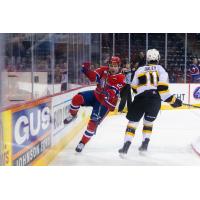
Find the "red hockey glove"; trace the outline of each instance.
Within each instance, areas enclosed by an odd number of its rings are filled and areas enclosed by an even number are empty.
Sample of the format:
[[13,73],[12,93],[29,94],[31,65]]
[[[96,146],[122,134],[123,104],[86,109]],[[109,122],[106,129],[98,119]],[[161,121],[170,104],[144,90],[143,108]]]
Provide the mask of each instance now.
[[84,73],[86,73],[90,68],[91,63],[89,62],[84,62],[83,64],[82,62],[82,67],[81,71]]
[[106,107],[111,111],[113,111],[115,108],[115,106],[117,102],[117,98],[115,98],[115,93],[114,95],[115,92],[111,90],[107,90],[107,91],[103,93],[105,95],[104,100],[104,101],[107,106]]

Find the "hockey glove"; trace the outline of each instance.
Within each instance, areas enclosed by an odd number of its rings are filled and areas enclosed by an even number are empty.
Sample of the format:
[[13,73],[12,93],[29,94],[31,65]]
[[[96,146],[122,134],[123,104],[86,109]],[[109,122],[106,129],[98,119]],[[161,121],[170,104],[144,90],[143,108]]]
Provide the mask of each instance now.
[[91,69],[90,68],[91,63],[89,62],[84,62],[82,65],[82,69],[80,70],[84,73],[88,73],[86,72]]
[[182,101],[180,99],[176,98],[174,102],[174,103],[169,104],[174,108],[181,107],[182,105]]

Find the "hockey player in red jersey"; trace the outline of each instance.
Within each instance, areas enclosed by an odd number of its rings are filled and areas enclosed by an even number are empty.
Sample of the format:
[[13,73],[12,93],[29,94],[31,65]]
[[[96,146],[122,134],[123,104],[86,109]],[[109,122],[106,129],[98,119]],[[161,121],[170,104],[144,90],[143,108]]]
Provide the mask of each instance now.
[[80,106],[92,106],[93,108],[87,128],[83,135],[81,140],[76,148],[76,152],[81,152],[85,145],[91,138],[96,132],[98,126],[107,115],[109,112],[114,110],[118,100],[118,97],[122,88],[125,84],[125,76],[119,72],[120,62],[120,57],[112,56],[108,66],[102,66],[94,71],[90,69],[90,63],[83,63],[82,67],[82,71],[88,78],[92,82],[96,82],[97,86],[95,90],[89,91],[81,92],[74,96],[71,103],[69,113],[69,117],[64,120],[65,125],[76,118],[78,110],[79,110]]

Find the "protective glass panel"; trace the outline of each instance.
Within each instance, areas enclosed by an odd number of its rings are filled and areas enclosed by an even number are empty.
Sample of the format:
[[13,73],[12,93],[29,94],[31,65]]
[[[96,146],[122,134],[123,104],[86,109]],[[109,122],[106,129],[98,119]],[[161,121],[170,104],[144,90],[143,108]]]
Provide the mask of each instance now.
[[190,83],[200,83],[200,34],[198,33],[189,33],[191,34],[187,34],[187,82]]
[[159,63],[163,66],[165,66],[165,34],[155,33],[149,33],[148,36],[148,49],[157,49],[159,51],[160,55],[161,58]]
[[183,34],[169,33],[167,37],[168,38],[167,43],[167,69],[169,73],[169,81],[172,83],[182,83],[184,82],[184,78],[185,54],[185,34]]
[[145,54],[146,50],[146,33],[131,33],[130,36],[130,45],[131,57],[131,61],[132,65],[134,65],[138,56],[139,53],[142,52]]
[[101,64],[103,65],[107,65],[108,62],[110,58],[113,54],[113,33],[106,33],[102,34],[102,49],[101,47],[102,57]]
[[120,57],[121,59],[122,67],[126,67],[124,66],[129,62],[128,58],[129,54],[128,55],[129,44],[129,40],[128,33],[118,33],[116,34],[115,35],[115,55]]
[[33,77],[34,87],[33,92],[33,96],[35,99],[38,98],[52,94],[53,94],[52,87],[52,83],[51,64],[51,58],[52,60],[51,51],[51,45],[50,34],[34,34],[34,57],[33,61],[34,63],[34,67],[33,72],[34,70]]
[[10,105],[14,103],[21,102],[32,99],[32,85],[31,70],[32,64],[31,66],[32,44],[32,34],[3,34],[4,39],[3,46],[4,51],[4,55],[1,62],[4,62],[4,66],[1,72],[2,78],[1,82],[2,86],[2,92],[4,95],[2,97],[2,105]]

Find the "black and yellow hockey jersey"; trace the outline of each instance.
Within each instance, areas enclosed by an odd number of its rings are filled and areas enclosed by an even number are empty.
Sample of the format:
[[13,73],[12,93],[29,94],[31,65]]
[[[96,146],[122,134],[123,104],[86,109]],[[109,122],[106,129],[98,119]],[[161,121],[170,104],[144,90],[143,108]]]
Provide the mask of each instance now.
[[174,96],[170,94],[169,89],[169,80],[167,71],[160,65],[157,65],[153,64],[155,65],[150,65],[139,67],[135,72],[135,74],[132,81],[132,87],[135,94],[135,96],[144,92],[148,90],[157,90],[159,93],[162,100],[165,101],[169,102],[169,103],[174,100],[173,98]]

